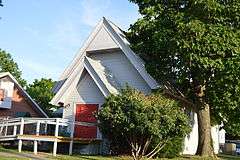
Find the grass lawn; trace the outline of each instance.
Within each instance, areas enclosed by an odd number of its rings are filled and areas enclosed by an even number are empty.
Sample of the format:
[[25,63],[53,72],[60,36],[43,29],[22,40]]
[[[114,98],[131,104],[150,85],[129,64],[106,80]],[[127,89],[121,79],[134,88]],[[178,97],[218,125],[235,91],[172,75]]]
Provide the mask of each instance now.
[[[89,156],[75,155],[71,156],[65,155],[57,155],[57,157],[53,157],[51,154],[47,153],[39,153],[37,156],[35,155],[31,152],[25,151],[21,153],[21,154],[16,151],[18,150],[12,149],[6,149],[2,147],[0,147],[0,160],[28,160],[35,159],[42,160],[46,159],[51,160],[131,160],[131,157],[123,156]],[[171,159],[164,158],[156,159],[159,160],[191,160],[189,159],[196,160],[213,160],[213,158],[206,158],[195,156],[181,156],[183,157],[179,157]],[[221,155],[219,155],[219,159],[226,160],[240,160],[240,156]]]
[[[110,157],[94,156],[78,156],[80,155],[72,156],[66,156],[61,155],[57,157],[56,156],[55,160],[130,160],[133,158],[129,157]],[[166,158],[161,158],[155,160],[191,160],[215,160],[212,158],[206,158],[195,156],[185,156],[181,157],[178,157],[170,159]],[[222,160],[240,160],[240,157],[231,156],[227,155],[220,155],[219,159]]]

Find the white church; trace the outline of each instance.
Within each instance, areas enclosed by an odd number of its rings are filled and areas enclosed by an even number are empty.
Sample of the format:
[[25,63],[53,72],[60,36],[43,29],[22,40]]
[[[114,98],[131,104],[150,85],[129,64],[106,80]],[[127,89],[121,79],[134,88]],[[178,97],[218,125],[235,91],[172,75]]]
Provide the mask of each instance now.
[[[51,102],[54,105],[59,105],[63,106],[63,118],[69,119],[71,121],[77,122],[98,123],[92,112],[99,110],[104,102],[106,97],[111,93],[118,94],[120,89],[127,84],[147,94],[151,93],[152,90],[161,87],[146,71],[144,63],[131,49],[129,43],[121,29],[109,20],[103,18],[96,26],[69,66],[62,73],[58,82],[54,88],[54,92],[56,93]],[[191,115],[192,132],[185,138],[183,154],[195,154],[197,149],[198,141],[198,132],[197,115],[193,112]],[[68,129],[68,132],[77,138],[102,140],[102,135],[96,125],[91,125],[87,126],[76,126]],[[225,139],[225,133],[223,130],[219,131],[219,125],[211,128],[215,154],[219,152],[219,144],[224,143]],[[80,149],[79,153],[96,154],[100,154],[102,146],[101,143],[86,144],[82,147],[77,147],[77,144],[73,144],[73,150]]]

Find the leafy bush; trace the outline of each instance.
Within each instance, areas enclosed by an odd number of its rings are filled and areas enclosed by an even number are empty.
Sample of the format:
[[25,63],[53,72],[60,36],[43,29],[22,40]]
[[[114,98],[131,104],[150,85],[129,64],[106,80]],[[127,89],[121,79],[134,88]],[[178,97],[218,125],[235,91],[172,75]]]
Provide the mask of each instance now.
[[156,155],[168,142],[177,137],[183,137],[187,134],[190,129],[188,123],[188,119],[187,115],[183,112],[176,101],[172,100],[166,98],[160,94],[152,94],[147,96],[140,92],[134,89],[128,87],[123,89],[120,94],[116,95],[110,95],[106,100],[98,114],[98,118],[101,122],[99,126],[104,135],[108,137],[110,140],[115,141],[118,139],[119,142],[124,144],[124,140],[130,146],[132,155],[134,159],[140,159],[144,157],[148,157],[150,158]]
[[163,149],[157,154],[158,157],[171,158],[173,158],[179,156],[179,154],[183,151],[184,141],[184,137],[175,137],[177,138],[173,138],[171,141],[167,142],[167,143]]

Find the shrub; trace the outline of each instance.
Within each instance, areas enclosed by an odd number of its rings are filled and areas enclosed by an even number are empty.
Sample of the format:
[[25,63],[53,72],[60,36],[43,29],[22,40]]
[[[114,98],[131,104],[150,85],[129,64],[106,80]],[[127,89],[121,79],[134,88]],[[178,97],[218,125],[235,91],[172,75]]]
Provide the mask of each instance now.
[[184,137],[175,137],[177,138],[173,138],[171,141],[167,142],[167,143],[163,149],[157,154],[158,157],[171,158],[173,158],[179,156],[182,151],[183,151],[184,141]]
[[189,128],[187,115],[183,112],[176,101],[172,100],[166,98],[160,94],[152,94],[147,96],[140,92],[134,89],[128,87],[123,89],[120,94],[116,95],[110,95],[106,100],[102,107],[97,116],[100,121],[100,128],[104,135],[106,135],[110,140],[114,140],[119,139],[120,142],[126,141],[130,147],[132,155],[134,159],[140,159],[144,157],[153,158],[168,142],[177,137],[182,137],[186,135],[190,129]]

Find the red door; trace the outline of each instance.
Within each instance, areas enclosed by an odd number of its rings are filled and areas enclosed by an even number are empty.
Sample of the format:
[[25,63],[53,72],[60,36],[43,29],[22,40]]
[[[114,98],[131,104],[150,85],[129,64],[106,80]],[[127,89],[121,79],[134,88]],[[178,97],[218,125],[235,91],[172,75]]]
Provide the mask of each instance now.
[[[96,112],[98,108],[98,104],[77,104],[76,107],[75,121],[81,122],[85,122],[96,123],[97,121],[97,120],[94,115],[94,112]],[[97,136],[97,127],[95,126],[87,126],[75,125],[74,137],[79,138],[89,138],[87,139],[96,138]]]

